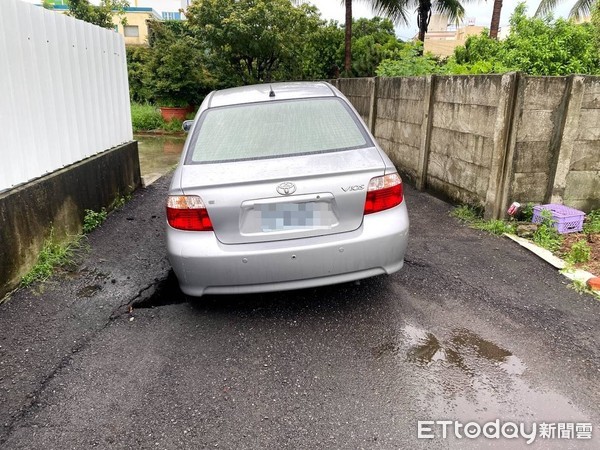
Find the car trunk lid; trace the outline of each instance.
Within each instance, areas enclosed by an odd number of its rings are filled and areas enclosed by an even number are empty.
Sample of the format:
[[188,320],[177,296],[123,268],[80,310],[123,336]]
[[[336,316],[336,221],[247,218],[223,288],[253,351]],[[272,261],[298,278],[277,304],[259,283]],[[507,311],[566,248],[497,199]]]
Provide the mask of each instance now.
[[217,238],[224,244],[251,243],[310,237],[351,231],[357,229],[362,223],[367,187],[371,178],[383,175],[385,168],[382,158],[375,147],[290,157],[250,160],[213,164],[188,164],[181,168],[181,187],[185,195],[198,195],[204,200]]

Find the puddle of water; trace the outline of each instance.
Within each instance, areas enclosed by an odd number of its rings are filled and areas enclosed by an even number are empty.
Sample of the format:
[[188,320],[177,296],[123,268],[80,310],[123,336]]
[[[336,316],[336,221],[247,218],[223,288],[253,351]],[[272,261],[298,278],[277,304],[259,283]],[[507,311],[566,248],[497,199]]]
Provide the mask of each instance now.
[[[477,368],[477,364],[473,364],[473,357],[477,357],[499,365],[508,373],[522,374],[526,367],[520,360],[511,353],[495,344],[480,337],[471,331],[464,329],[453,330],[450,341],[443,343],[433,334],[412,326],[406,326],[404,332],[411,345],[407,353],[408,361],[426,366],[436,362],[445,362],[458,368],[472,376]],[[471,360],[466,363],[466,359]]]
[[138,142],[141,176],[146,176],[156,174],[165,174],[179,162],[180,157],[186,137],[182,136],[140,135],[137,134],[133,136]]
[[421,392],[419,396],[421,403],[436,416],[464,422],[475,420],[481,423],[497,419],[539,423],[544,422],[591,422],[590,417],[575,406],[569,398],[546,386],[532,385],[522,376],[527,370],[527,365],[510,351],[466,329],[454,329],[446,339],[439,338],[430,332],[410,325],[403,328],[403,342],[388,343],[385,348],[395,348],[393,352],[383,351],[382,356],[406,356],[406,360],[420,368],[417,375]]

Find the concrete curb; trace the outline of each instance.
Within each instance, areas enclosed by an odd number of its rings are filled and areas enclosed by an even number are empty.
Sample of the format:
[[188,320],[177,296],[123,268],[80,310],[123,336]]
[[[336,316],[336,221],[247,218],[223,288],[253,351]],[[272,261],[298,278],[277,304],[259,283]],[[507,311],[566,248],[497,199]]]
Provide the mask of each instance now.
[[540,247],[530,241],[515,235],[514,234],[504,233],[505,236],[527,249],[560,271],[564,276],[573,281],[584,283],[592,289],[591,293],[600,299],[600,291],[591,287],[589,283],[594,284],[598,282],[593,280],[600,280],[600,278],[589,272],[580,269],[568,270],[566,262],[552,254],[550,251]]

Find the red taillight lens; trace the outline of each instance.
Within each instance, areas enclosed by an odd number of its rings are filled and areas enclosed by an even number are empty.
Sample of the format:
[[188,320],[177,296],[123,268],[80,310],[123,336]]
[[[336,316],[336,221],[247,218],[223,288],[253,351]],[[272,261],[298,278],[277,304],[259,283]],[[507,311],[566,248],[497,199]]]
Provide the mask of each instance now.
[[177,229],[191,231],[213,231],[212,224],[204,203],[200,197],[196,196],[169,196],[167,202],[167,219],[170,226]]
[[403,195],[402,182],[400,176],[396,173],[387,175],[371,179],[368,188],[364,211],[365,215],[381,211],[392,208],[400,204],[403,200]]

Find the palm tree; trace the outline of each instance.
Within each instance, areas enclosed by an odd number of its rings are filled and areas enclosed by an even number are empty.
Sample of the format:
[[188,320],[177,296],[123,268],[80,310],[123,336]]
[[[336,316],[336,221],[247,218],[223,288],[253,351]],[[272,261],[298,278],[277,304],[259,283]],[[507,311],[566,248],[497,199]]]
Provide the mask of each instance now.
[[[437,13],[447,16],[450,21],[454,22],[460,20],[464,15],[464,8],[461,4],[461,0],[373,0],[373,10],[388,17],[396,23],[401,22],[408,24],[407,11],[415,10],[417,13],[417,24],[419,31],[418,40],[424,41],[428,28],[432,13]],[[469,1],[473,0],[464,0],[464,2]]]
[[345,52],[344,71],[347,77],[350,73],[351,69],[351,47],[352,25],[352,0],[345,0]]
[[497,39],[498,35],[500,19],[503,0],[494,0],[493,9],[490,28],[489,37],[493,39]]
[[[464,9],[459,0],[371,0],[372,8],[376,14],[380,14],[389,18],[396,23],[403,23],[408,24],[407,11],[413,10],[413,7],[417,12],[417,23],[419,30],[418,39],[423,42],[427,32],[432,12],[434,12],[446,15],[452,21],[457,21],[464,16]],[[344,68],[346,73],[349,74],[351,70],[351,52],[352,20],[352,0],[344,0],[345,10],[345,59]]]
[[[596,0],[577,0],[571,9],[569,13],[569,17],[576,19],[581,19],[584,17],[589,15],[594,4]],[[561,0],[541,0],[535,15],[537,17],[543,16],[551,12],[559,4]]]

